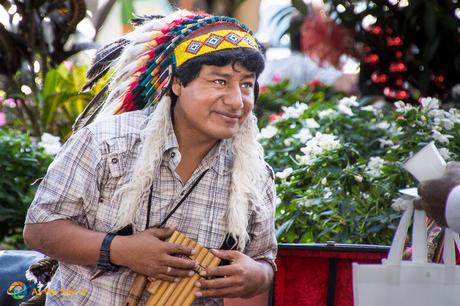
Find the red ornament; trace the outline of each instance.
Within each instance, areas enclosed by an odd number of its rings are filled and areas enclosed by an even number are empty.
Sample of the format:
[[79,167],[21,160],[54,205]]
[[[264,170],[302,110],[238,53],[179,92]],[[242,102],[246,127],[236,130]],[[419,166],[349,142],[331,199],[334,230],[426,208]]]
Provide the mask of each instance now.
[[384,96],[385,96],[389,98],[395,98],[396,94],[396,92],[389,87],[385,87],[383,91]]
[[408,91],[404,90],[398,90],[400,91],[396,91],[395,96],[396,99],[401,100],[407,100],[409,98],[409,94]]
[[396,58],[400,59],[401,57],[402,59],[403,53],[400,51],[396,51],[395,54]]
[[390,72],[396,73],[405,72],[407,70],[407,66],[403,63],[402,62],[399,62],[395,63],[391,63],[389,67]]
[[376,72],[374,72],[373,74],[372,72],[371,79],[372,81],[377,84],[383,84],[387,83],[388,79],[388,78],[387,74],[381,73],[383,74],[380,74]]
[[383,30],[381,26],[379,25],[373,25],[369,27],[368,32],[372,33],[370,34],[378,35],[378,36],[382,34],[383,32]]
[[370,54],[364,57],[364,62],[368,64],[374,64],[379,62],[379,56],[376,54]]
[[402,87],[402,86],[404,82],[405,81],[401,78],[397,78],[399,79],[396,79],[395,83],[398,87]]
[[394,37],[387,37],[387,46],[392,47],[399,46],[403,45],[403,40],[398,36]]
[[440,74],[441,75],[434,75],[432,76],[432,80],[436,83],[440,83],[444,82],[445,78],[444,79],[444,75]]
[[315,88],[323,85],[323,83],[318,79],[315,79],[311,80],[308,84],[310,87]]

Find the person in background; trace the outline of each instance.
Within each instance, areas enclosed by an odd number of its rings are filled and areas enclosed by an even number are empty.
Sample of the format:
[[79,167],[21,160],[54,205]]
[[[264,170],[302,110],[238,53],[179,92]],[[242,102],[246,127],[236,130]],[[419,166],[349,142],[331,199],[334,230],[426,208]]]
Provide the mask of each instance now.
[[314,80],[331,86],[340,91],[350,94],[357,94],[358,75],[354,73],[345,73],[340,70],[341,64],[341,54],[350,53],[349,43],[349,39],[345,30],[338,26],[332,21],[319,9],[313,10],[312,14],[306,17],[299,14],[292,16],[289,27],[290,43],[290,56],[283,58],[270,59],[266,61],[266,67],[259,79],[260,84],[264,86],[276,83],[280,80],[285,79],[289,80],[291,89],[307,84]]
[[415,200],[414,204],[416,208],[425,210],[428,216],[432,218],[441,226],[450,228],[460,234],[460,162],[449,162],[444,173],[440,178],[424,181],[419,185],[418,190],[419,198]]

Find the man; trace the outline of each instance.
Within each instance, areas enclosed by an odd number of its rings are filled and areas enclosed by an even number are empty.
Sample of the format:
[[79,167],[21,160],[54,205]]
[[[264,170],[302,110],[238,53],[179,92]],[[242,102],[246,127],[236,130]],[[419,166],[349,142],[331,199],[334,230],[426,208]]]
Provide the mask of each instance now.
[[418,188],[418,193],[420,198],[415,201],[415,207],[419,209],[424,209],[427,213],[427,215],[434,219],[438,224],[445,227],[449,227],[460,234],[460,162],[449,162],[447,165],[443,176],[437,179],[429,180],[421,183]]
[[[90,72],[90,85],[110,68],[114,69],[105,101],[89,118],[78,119],[76,127],[86,120],[86,125],[69,139],[50,167],[28,212],[24,234],[25,241],[30,247],[59,260],[59,267],[49,286],[54,289],[84,290],[84,294],[47,296],[47,305],[120,305],[125,301],[136,272],[166,281],[176,281],[193,274],[196,263],[186,258],[193,253],[191,248],[164,242],[176,229],[209,249],[235,248],[227,251],[219,250],[213,253],[231,264],[207,270],[206,275],[212,277],[194,284],[199,288],[195,305],[221,305],[223,297],[251,297],[267,290],[272,283],[277,245],[274,232],[274,184],[271,170],[263,160],[263,150],[255,139],[257,132],[256,120],[252,111],[258,92],[257,78],[265,65],[259,48],[247,27],[231,18],[178,11],[166,18],[150,17],[137,20],[139,27],[133,32],[100,51]],[[96,104],[103,94],[95,98]]]

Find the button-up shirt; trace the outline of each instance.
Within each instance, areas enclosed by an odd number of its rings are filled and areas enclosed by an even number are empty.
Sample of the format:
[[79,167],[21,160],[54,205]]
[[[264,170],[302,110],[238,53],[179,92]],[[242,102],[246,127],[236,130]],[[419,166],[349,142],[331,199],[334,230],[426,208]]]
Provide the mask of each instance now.
[[[141,133],[149,120],[152,110],[148,109],[115,116],[94,123],[80,130],[67,141],[49,168],[47,174],[39,187],[26,217],[26,224],[41,223],[64,219],[72,220],[81,226],[99,232],[108,232],[112,230],[114,219],[121,205],[128,205],[114,192],[129,182],[132,177],[134,164],[139,156],[142,145]],[[178,230],[207,248],[221,248],[227,233],[226,215],[229,201],[233,158],[230,139],[219,141],[203,159],[188,181],[184,185],[175,170],[181,159],[177,140],[170,119],[167,127],[169,132],[163,148],[163,158],[158,173],[154,178],[151,195],[150,226],[160,223],[188,190],[203,172],[208,171],[167,222],[166,226],[176,226]],[[124,266],[117,272],[105,272],[101,275],[92,279],[96,272],[95,267],[68,264],[64,262],[59,262],[59,267],[50,284],[51,292],[47,297],[47,305],[123,305],[136,274]],[[250,203],[248,212],[249,220],[248,231],[250,239],[243,253],[255,259],[264,260],[273,265],[277,248],[274,228],[274,205],[275,191],[271,169],[267,166],[263,185],[260,191],[262,203]],[[133,225],[135,231],[142,231],[146,228],[148,195]],[[222,305],[222,299],[196,299],[193,305]],[[145,293],[139,305],[144,305],[146,297]]]

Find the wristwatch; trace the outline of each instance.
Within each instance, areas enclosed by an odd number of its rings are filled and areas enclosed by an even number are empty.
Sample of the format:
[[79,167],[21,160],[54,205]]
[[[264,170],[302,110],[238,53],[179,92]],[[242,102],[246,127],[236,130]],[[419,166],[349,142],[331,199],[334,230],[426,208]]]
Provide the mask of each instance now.
[[111,233],[107,233],[103,240],[100,251],[100,257],[96,265],[97,269],[105,271],[116,272],[121,267],[118,265],[116,265],[110,262],[110,246],[113,239],[116,235],[116,234]]

